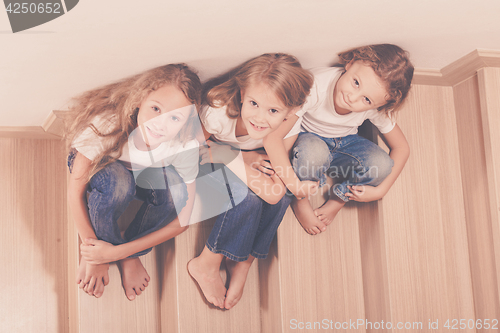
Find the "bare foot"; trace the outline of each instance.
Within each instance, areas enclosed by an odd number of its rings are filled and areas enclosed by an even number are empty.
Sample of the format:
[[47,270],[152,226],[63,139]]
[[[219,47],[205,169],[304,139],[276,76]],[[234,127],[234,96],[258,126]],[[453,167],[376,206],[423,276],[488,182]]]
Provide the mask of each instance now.
[[332,195],[329,200],[326,201],[321,207],[317,208],[314,212],[318,219],[326,225],[329,225],[334,219],[337,214],[340,210],[346,203],[336,196]]
[[226,259],[226,265],[228,272],[230,276],[230,282],[225,301],[224,306],[226,309],[230,309],[236,305],[242,297],[243,291],[248,273],[252,263],[255,258],[251,255],[248,260],[241,262],[236,262],[232,260]]
[[79,288],[84,290],[88,294],[97,298],[101,297],[104,291],[104,287],[109,283],[109,276],[108,274],[109,264],[93,265],[88,264],[82,256],[79,267],[77,271],[77,277],[76,282],[79,286]]
[[124,289],[126,296],[129,300],[133,300],[144,291],[150,281],[150,277],[141,262],[139,258],[127,258],[117,262],[121,275],[122,281],[122,285]]
[[291,206],[297,218],[301,225],[308,234],[314,235],[318,234],[326,230],[326,224],[318,218],[312,208],[311,204],[307,198],[300,200],[294,198],[292,201]]
[[[226,289],[219,272],[220,265],[223,256],[220,254],[216,254],[211,252],[205,247],[201,255],[189,261],[187,267],[190,276],[197,282],[207,301],[220,308],[224,308],[224,304],[226,293]],[[207,250],[211,255],[206,252]]]

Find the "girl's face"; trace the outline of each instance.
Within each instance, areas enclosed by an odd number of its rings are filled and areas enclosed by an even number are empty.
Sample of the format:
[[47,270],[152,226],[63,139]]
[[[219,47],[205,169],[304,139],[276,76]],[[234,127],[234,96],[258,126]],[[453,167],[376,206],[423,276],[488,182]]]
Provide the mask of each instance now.
[[278,128],[283,122],[286,116],[294,111],[288,108],[280,101],[266,84],[257,83],[248,85],[247,90],[241,91],[242,102],[241,115],[238,119],[237,126],[237,135],[243,135],[247,134],[254,139],[261,139]]
[[386,104],[386,99],[388,95],[387,89],[381,80],[370,66],[360,61],[356,61],[350,63],[345,66],[346,71],[338,80],[334,89],[333,99],[336,112],[343,115],[353,112],[360,112],[375,109]]
[[193,109],[192,104],[186,97],[182,91],[172,85],[165,85],[149,94],[141,104],[138,112],[137,121],[141,136],[134,136],[136,147],[141,150],[148,150],[157,148],[161,143],[174,139],[181,129],[186,123]]

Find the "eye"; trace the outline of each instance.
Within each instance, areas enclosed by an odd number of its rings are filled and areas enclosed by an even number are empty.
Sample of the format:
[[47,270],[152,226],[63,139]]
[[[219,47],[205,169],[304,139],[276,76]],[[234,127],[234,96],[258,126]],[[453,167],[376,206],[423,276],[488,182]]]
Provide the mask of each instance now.
[[258,105],[255,101],[251,100],[250,103],[252,106],[257,107]]
[[364,98],[365,103],[369,104],[370,106],[372,104],[371,100],[369,98],[365,97]]
[[271,109],[268,111],[272,114],[275,114],[279,112],[279,111],[275,109]]
[[154,106],[152,106],[152,110],[157,113],[161,113],[161,111],[158,107]]
[[360,86],[359,85],[359,83],[357,79],[353,79],[353,82],[356,87]]
[[171,119],[175,122],[177,122],[181,120],[179,118],[175,116],[171,116]]

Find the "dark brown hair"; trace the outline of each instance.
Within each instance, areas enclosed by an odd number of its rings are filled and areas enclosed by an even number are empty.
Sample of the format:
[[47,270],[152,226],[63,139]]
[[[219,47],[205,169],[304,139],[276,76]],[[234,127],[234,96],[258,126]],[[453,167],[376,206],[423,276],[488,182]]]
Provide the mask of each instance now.
[[382,80],[385,83],[389,96],[386,104],[378,108],[379,111],[383,111],[387,114],[391,112],[396,111],[401,107],[410,90],[414,69],[407,52],[398,46],[391,44],[378,44],[359,47],[340,53],[339,54],[340,64],[345,67],[349,62],[361,61],[369,65]]

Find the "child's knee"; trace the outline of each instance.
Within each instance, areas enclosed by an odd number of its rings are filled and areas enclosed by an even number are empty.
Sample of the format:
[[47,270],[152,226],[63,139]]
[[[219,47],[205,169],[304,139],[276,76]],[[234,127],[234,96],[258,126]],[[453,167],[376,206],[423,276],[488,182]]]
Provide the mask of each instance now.
[[315,135],[309,133],[299,136],[293,150],[293,159],[292,164],[295,172],[300,180],[312,180],[318,178],[318,176],[324,173],[329,168],[330,162],[330,152],[327,144]]
[[382,151],[377,154],[373,154],[367,162],[367,172],[368,176],[378,183],[382,182],[392,171],[393,166],[394,162],[386,152]]
[[187,187],[186,184],[182,183],[178,183],[171,186],[169,186],[170,195],[173,203],[177,212],[178,214],[186,204],[188,197]]
[[135,183],[132,175],[120,162],[114,162],[105,167],[93,176],[90,182],[90,187],[107,196],[109,201],[116,202],[121,202],[134,195],[135,193]]

